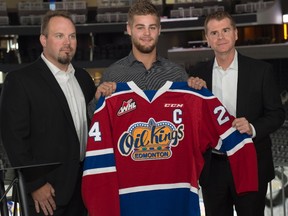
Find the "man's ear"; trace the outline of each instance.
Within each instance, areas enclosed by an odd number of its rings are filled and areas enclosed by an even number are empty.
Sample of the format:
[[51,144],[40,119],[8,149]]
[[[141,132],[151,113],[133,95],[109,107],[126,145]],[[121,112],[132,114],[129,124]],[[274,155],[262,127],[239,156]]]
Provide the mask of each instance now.
[[39,38],[40,40],[40,44],[41,42],[42,47],[46,47],[46,41],[47,39],[45,35],[41,34]]
[[210,47],[209,42],[207,35],[205,35],[206,40],[207,42],[207,46]]
[[126,28],[128,35],[132,36],[131,35],[131,28],[129,24],[127,22]]
[[235,32],[235,39],[237,42],[238,38],[238,29],[236,27]]

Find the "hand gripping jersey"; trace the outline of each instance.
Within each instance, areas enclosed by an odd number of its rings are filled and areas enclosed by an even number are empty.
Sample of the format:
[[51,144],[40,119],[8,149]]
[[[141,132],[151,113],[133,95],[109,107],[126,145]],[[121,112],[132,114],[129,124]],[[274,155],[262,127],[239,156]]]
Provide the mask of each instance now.
[[[177,83],[167,82],[159,91],[143,91],[132,82],[117,84],[117,91],[106,99],[102,97],[99,101],[96,108],[90,129],[85,160],[82,187],[83,198],[90,216],[200,216],[198,189],[198,179],[204,163],[202,154],[209,148],[213,147],[228,154],[236,188],[238,193],[257,191],[258,185],[256,154],[251,138],[245,134],[241,134],[231,126],[234,118],[228,114],[226,110],[216,97],[207,89],[196,90],[188,87],[187,83],[181,82]],[[220,136],[222,141],[217,144]]]

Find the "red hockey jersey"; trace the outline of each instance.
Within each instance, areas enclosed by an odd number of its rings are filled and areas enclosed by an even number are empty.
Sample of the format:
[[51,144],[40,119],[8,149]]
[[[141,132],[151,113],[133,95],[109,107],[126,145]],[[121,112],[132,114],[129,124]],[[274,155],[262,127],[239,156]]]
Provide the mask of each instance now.
[[[118,83],[116,92],[107,98],[102,97],[98,102],[90,128],[84,167],[82,190],[84,202],[89,212],[89,216],[200,216],[198,189],[198,179],[204,163],[203,154],[207,149],[212,147],[227,153],[231,167],[237,192],[241,193],[253,191],[257,191],[258,185],[256,154],[251,138],[245,134],[241,134],[231,126],[234,117],[229,114],[224,107],[210,91],[204,88],[197,90],[188,87],[187,83],[181,82],[177,83],[167,82],[159,91],[142,91],[134,82]],[[217,144],[220,136],[223,144]]]

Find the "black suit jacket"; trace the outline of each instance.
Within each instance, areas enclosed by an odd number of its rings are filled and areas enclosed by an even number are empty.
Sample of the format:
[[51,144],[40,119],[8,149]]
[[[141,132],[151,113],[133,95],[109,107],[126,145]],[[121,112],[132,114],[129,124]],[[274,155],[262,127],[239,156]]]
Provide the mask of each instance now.
[[[32,165],[50,162],[59,162],[62,164],[51,171],[46,167],[42,167],[48,171],[38,176],[34,173],[36,177],[26,176],[33,173],[26,173],[24,169],[24,177],[34,179],[27,183],[27,193],[31,192],[48,182],[56,189],[56,201],[57,205],[65,205],[71,197],[76,181],[79,170],[80,145],[66,98],[62,90],[54,76],[42,59],[40,58],[33,63],[17,71],[9,72],[5,79],[1,97],[1,130],[3,142],[12,166]],[[89,74],[84,70],[80,68],[75,68],[75,76],[83,92],[87,104],[93,97],[95,93],[95,85]]]
[[[279,87],[277,86],[273,72],[272,66],[266,62],[250,58],[242,55],[238,52],[238,75],[237,94],[236,117],[245,117],[254,127],[256,131],[256,138],[253,139],[256,149],[258,160],[259,181],[268,182],[274,178],[274,167],[272,155],[270,134],[279,128],[283,123],[285,119],[285,111],[281,102]],[[212,73],[214,60],[207,63],[202,63],[193,68],[189,72],[189,76],[197,76],[206,81],[208,89],[212,90]]]

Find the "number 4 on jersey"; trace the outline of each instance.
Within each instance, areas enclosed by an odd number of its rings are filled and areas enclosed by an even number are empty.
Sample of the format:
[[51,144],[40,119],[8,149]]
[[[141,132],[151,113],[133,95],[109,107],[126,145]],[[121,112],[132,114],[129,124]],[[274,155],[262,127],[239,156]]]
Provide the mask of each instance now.
[[94,137],[94,141],[96,142],[97,141],[101,141],[101,134],[99,124],[99,122],[94,122],[94,123],[91,127],[89,133],[89,137]]

